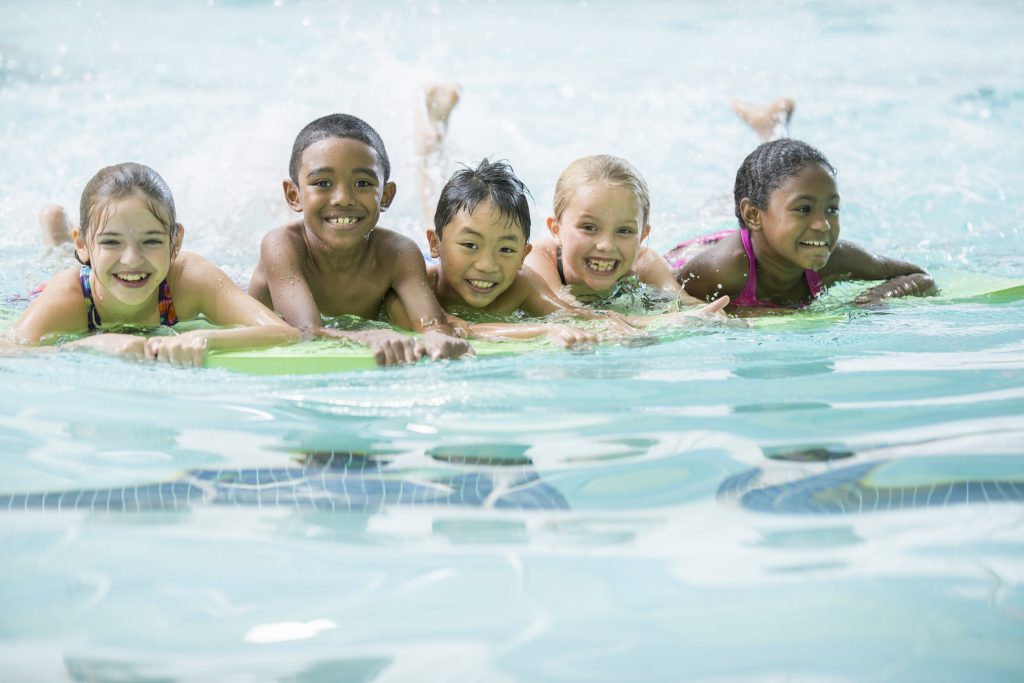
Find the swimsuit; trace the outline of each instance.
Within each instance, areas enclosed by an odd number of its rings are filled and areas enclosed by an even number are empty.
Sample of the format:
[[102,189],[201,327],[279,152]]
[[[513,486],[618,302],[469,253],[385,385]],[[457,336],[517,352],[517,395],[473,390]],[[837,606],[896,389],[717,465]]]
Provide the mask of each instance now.
[[[731,305],[749,307],[783,307],[773,302],[756,298],[757,283],[756,264],[749,230],[741,229],[740,234],[743,247],[748,259],[749,273],[744,289],[731,300]],[[676,273],[684,266],[687,261],[700,250],[694,247],[702,247],[719,241],[737,230],[731,229],[685,241],[673,249],[664,256]],[[804,273],[812,300],[818,296],[822,289],[820,277],[816,271],[805,269]]]
[[556,249],[556,265],[557,271],[562,285],[567,286],[568,284],[565,279],[562,258],[562,249],[560,243]]
[[[84,296],[88,304],[87,318],[89,331],[97,330],[101,325],[100,317],[93,300],[90,281],[91,267],[83,264],[80,271],[80,285]],[[165,278],[160,284],[158,298],[158,306],[160,317],[160,324],[166,326],[174,326],[178,320],[170,293],[169,286]]]

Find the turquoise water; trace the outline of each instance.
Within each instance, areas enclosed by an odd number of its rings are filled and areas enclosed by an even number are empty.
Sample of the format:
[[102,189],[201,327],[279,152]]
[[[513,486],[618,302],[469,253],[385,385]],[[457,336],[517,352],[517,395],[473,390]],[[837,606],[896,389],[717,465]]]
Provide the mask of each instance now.
[[[1017,681],[1024,675],[1024,508],[1024,305],[936,297],[869,311],[847,307],[849,292],[834,292],[795,324],[683,331],[655,346],[557,352],[334,375],[265,377],[131,365],[84,355],[0,359],[0,672],[5,681],[184,681]],[[243,281],[254,266],[260,235],[289,216],[279,191],[292,138],[305,122],[328,111],[350,111],[374,123],[389,146],[400,193],[388,225],[420,237],[410,123],[422,83],[453,78],[465,88],[449,137],[454,161],[506,156],[533,189],[539,231],[560,169],[575,156],[602,151],[627,156],[646,174],[653,192],[652,243],[660,249],[728,221],[732,173],[756,140],[727,107],[730,97],[797,99],[793,133],[822,148],[839,171],[846,237],[922,264],[947,284],[972,273],[1021,280],[1024,89],[1024,11],[1014,2],[937,6],[927,3],[699,3],[217,2],[131,4],[81,1],[75,4],[6,2],[0,10],[0,242],[0,296],[10,301],[68,263],[68,254],[46,254],[36,238],[35,213],[50,200],[75,207],[81,187],[99,166],[131,158],[155,166],[174,187],[189,248],[203,252]]]

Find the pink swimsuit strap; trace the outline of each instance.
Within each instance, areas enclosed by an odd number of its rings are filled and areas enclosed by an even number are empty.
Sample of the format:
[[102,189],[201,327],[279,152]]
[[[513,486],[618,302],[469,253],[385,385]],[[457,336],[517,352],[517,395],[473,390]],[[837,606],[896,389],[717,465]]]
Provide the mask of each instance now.
[[[748,259],[749,273],[745,286],[738,296],[731,301],[732,305],[750,307],[781,307],[773,302],[759,300],[756,295],[757,285],[756,261],[751,240],[750,231],[746,229],[740,229],[741,240]],[[821,282],[820,277],[816,271],[805,269],[805,275],[812,300],[821,292]]]

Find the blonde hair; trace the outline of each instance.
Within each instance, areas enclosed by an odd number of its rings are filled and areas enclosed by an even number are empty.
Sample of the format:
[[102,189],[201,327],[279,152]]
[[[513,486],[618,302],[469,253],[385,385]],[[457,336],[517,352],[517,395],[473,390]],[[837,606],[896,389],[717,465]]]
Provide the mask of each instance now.
[[641,209],[643,226],[648,224],[650,211],[650,194],[646,182],[640,173],[630,162],[622,158],[603,154],[583,157],[572,162],[559,177],[554,191],[553,207],[555,218],[559,219],[575,193],[581,186],[595,182],[603,182],[614,185],[624,186],[632,190]]

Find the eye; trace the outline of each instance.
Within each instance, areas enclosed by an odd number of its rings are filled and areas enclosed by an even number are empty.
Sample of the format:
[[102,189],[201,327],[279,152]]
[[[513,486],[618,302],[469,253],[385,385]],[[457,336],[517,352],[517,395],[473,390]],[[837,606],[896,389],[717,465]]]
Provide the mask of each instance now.
[[329,180],[324,179],[318,180],[313,182],[312,185],[323,188],[328,188],[331,186],[331,182]]
[[144,241],[145,246],[162,246],[166,243],[164,239],[158,238],[151,238]]
[[827,211],[831,214],[835,215],[839,214],[840,210],[840,206],[832,206],[827,209]]
[[500,250],[501,253],[504,254],[514,255],[518,253],[518,250],[512,247],[501,247]]
[[587,223],[580,226],[579,225],[579,229],[585,232],[591,233],[597,231],[597,227],[595,225]]
[[466,249],[471,250],[477,250],[477,244],[472,242],[462,242],[458,244]]
[[637,233],[634,228],[627,226],[623,226],[617,229],[618,234],[631,236]]
[[365,188],[372,187],[375,185],[371,181],[364,179],[360,179],[355,182],[355,186],[358,188]]
[[113,238],[101,238],[97,240],[97,244],[101,246],[107,247],[111,247],[118,246],[120,242]]
[[801,205],[803,206],[794,207],[793,211],[802,214],[807,214],[811,212],[811,206]]

